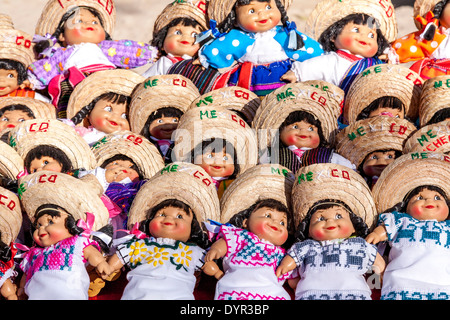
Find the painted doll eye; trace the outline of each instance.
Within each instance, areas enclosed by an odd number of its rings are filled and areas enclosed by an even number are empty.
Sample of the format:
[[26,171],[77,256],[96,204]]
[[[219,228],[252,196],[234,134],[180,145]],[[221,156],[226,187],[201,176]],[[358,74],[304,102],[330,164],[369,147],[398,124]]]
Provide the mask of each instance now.
[[266,10],[270,10],[273,8],[269,5],[267,5],[266,8]]
[[191,35],[191,37],[196,38],[198,34],[197,32],[192,32]]
[[10,73],[7,75],[7,78],[11,78],[11,79],[15,78],[14,74]]
[[312,127],[308,127],[308,131],[313,132],[314,130],[314,128]]
[[359,32],[359,28],[355,27],[354,26],[351,30],[351,32],[358,33]]
[[298,125],[293,125],[292,128],[294,129],[298,129],[299,128]]
[[209,153],[207,155],[206,153],[206,158],[210,159],[213,158],[213,154]]
[[112,111],[112,107],[110,106],[106,106],[104,109],[105,111],[110,112]]
[[2,121],[7,122],[10,120],[6,117],[3,117],[1,120]]
[[160,124],[164,122],[163,121],[162,119],[159,119],[155,121]]
[[173,33],[177,35],[182,35],[182,32],[179,30],[177,30]]
[[434,198],[434,200],[438,201],[442,199],[441,198],[439,195],[435,195]]
[[368,35],[368,37],[374,39],[375,37],[374,33],[372,32],[371,31]]
[[250,14],[256,13],[255,12],[255,10],[253,9],[251,9],[247,12]]
[[122,117],[120,118],[127,119],[127,117],[126,113],[124,113],[120,116]]
[[172,122],[174,123],[178,123],[178,119],[173,119]]
[[223,159],[225,161],[226,161],[230,158],[228,156],[224,156]]
[[379,156],[373,155],[369,158],[373,160],[377,160],[379,158],[377,157]]
[[26,120],[24,118],[20,118],[19,120],[18,118],[18,122],[23,122]]
[[335,219],[341,219],[344,217],[339,213],[335,215]]

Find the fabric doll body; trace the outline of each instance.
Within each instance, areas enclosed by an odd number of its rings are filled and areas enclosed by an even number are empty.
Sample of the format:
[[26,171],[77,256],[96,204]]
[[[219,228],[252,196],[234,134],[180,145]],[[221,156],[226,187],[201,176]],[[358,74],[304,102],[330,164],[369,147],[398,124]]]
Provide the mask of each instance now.
[[375,246],[369,244],[363,239],[359,237],[353,237],[346,239],[340,239],[321,241],[310,239],[294,244],[287,252],[295,261],[299,271],[300,278],[295,295],[295,300],[315,300],[319,299],[334,300],[371,300],[371,292],[365,280],[364,275],[372,266],[375,260],[377,250]]

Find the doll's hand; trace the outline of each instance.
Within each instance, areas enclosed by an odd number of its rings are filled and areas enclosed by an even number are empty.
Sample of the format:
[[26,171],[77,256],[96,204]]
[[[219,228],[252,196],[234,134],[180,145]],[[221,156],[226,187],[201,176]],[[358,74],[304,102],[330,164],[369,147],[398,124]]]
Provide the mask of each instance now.
[[18,300],[17,291],[17,286],[8,278],[3,284],[0,290],[1,295],[8,300]]
[[295,73],[292,71],[290,70],[285,73],[285,74],[281,76],[280,80],[285,81],[289,83],[293,83],[297,82],[297,79]]
[[28,79],[26,80],[25,80],[19,85],[20,89],[24,89],[26,88],[33,89],[34,87],[34,86]]
[[207,261],[202,268],[203,272],[207,274],[207,275],[214,276],[218,281],[222,276],[223,278],[224,273],[223,272],[214,261]]
[[377,244],[378,242],[385,241],[387,238],[386,234],[386,230],[384,226],[378,226],[378,227],[374,229],[374,231],[369,234],[366,238],[365,241],[371,244]]
[[285,274],[295,269],[296,265],[295,261],[291,256],[287,255],[283,258],[283,259],[280,264],[277,268],[276,270],[276,274],[277,278],[279,278]]
[[112,267],[106,261],[102,261],[96,266],[96,270],[99,275],[104,279],[109,277],[114,271]]

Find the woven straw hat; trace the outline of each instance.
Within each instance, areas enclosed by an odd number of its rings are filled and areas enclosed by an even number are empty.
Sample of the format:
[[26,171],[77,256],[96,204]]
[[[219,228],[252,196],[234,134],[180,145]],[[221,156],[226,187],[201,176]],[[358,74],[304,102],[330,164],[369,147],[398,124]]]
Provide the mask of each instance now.
[[[217,21],[217,25],[220,25],[230,13],[233,9],[233,8],[237,0],[209,0],[207,12],[208,19]],[[281,3],[287,11],[293,0],[280,0]]]
[[56,114],[56,110],[55,106],[50,103],[45,102],[34,98],[26,97],[2,97],[0,100],[0,109],[11,105],[20,104],[27,106],[33,113],[36,119],[56,119],[57,115]]
[[[426,12],[432,11],[437,3],[441,1],[442,0],[415,0],[414,2],[413,15],[414,18],[418,16],[418,15],[424,17],[428,13]],[[418,21],[414,20],[416,27],[420,30],[422,27],[420,23]]]
[[403,150],[403,153],[410,153],[433,152],[448,153],[450,150],[450,142],[449,138],[450,134],[450,121],[446,120],[438,123],[428,125],[421,128],[412,133],[409,137],[405,142]]
[[198,22],[204,30],[208,29],[208,25],[206,19],[206,14],[207,6],[206,1],[202,0],[192,0],[188,1],[182,0],[176,0],[166,6],[158,16],[155,21],[153,29],[153,37],[155,37],[157,33],[167,25],[173,20],[177,18],[191,18]]
[[10,144],[24,160],[29,151],[40,145],[48,145],[56,147],[66,154],[71,162],[74,169],[79,169],[83,168],[87,170],[95,169],[96,163],[95,157],[87,142],[77,133],[73,127],[55,119],[37,119],[33,120],[26,120],[18,125],[10,131]]
[[206,106],[214,108],[224,108],[240,112],[245,117],[247,122],[251,123],[255,115],[256,111],[261,103],[261,99],[253,92],[247,89],[236,86],[228,86],[230,87],[225,87],[208,92],[200,96],[191,103],[190,108]]
[[390,164],[384,169],[372,190],[373,196],[379,213],[384,212],[402,201],[409,192],[417,187],[424,185],[433,185],[439,187],[449,196],[450,194],[450,181],[448,178],[450,175],[450,165],[448,157],[441,153],[409,153],[403,155]]
[[49,0],[46,4],[36,25],[35,34],[43,36],[47,34],[53,34],[58,26],[64,14],[74,8],[82,6],[94,9],[99,13],[105,30],[111,36],[115,28],[116,10],[115,5],[113,0],[102,1],[84,0]]
[[9,244],[16,240],[22,225],[22,215],[21,204],[19,199],[16,194],[4,188],[0,187],[0,195],[2,200],[0,203],[0,225],[1,239],[5,244]]
[[310,14],[306,22],[305,29],[306,34],[317,40],[326,29],[338,21],[351,14],[358,13],[366,14],[376,19],[380,26],[381,31],[388,41],[391,42],[397,38],[397,24],[394,7],[391,0],[321,0],[316,6]]
[[24,176],[19,179],[19,194],[23,207],[31,221],[33,221],[35,212],[40,205],[47,204],[55,204],[60,206],[73,216],[76,220],[81,219],[86,220],[86,211],[94,214],[95,218],[93,230],[97,230],[104,226],[108,223],[109,213],[101,199],[98,195],[96,190],[91,184],[67,174],[51,171],[41,171]]
[[8,59],[20,62],[26,68],[35,60],[33,48],[34,48],[34,44],[32,42],[32,35],[29,34],[20,30],[15,29],[11,20],[8,16],[4,15],[0,20],[0,59]]
[[219,221],[220,217],[220,205],[215,185],[211,177],[199,166],[189,163],[175,162],[168,165],[146,182],[139,190],[130,209],[128,221],[128,228],[130,229],[137,223],[146,219],[147,211],[167,199],[176,199],[188,204],[195,214],[200,224],[208,219]]
[[345,98],[344,109],[344,117],[349,124],[354,123],[361,112],[371,103],[380,97],[391,96],[398,98],[405,105],[405,114],[412,119],[417,119],[419,112],[420,95],[422,90],[423,80],[420,75],[406,67],[400,65],[384,64],[380,64],[366,69],[357,76],[349,89]]
[[339,200],[345,203],[351,210],[355,214],[361,217],[370,229],[373,227],[377,219],[377,213],[374,200],[369,187],[364,179],[356,172],[344,166],[330,163],[323,163],[310,165],[301,168],[297,171],[292,191],[292,200],[295,223],[296,227],[300,221],[303,220],[310,209],[317,201],[328,199]]
[[235,150],[241,174],[258,163],[258,152],[256,135],[250,126],[241,118],[232,111],[227,109],[216,109],[208,107],[199,107],[187,110],[180,120],[178,126],[173,135],[175,143],[173,150],[176,160],[184,162],[191,162],[191,152],[197,145],[203,141],[207,141],[213,138],[221,138],[232,144]]
[[17,175],[24,170],[24,165],[23,158],[18,154],[16,150],[4,142],[0,140],[0,176],[3,176],[13,180],[17,180]]
[[380,150],[393,150],[402,152],[404,142],[416,128],[413,123],[405,119],[382,116],[360,120],[348,126],[339,132],[337,136],[336,152],[349,160],[358,167],[370,153]]
[[439,76],[429,79],[424,82],[420,98],[419,111],[419,115],[420,127],[424,126],[429,122],[436,112],[444,108],[450,108],[450,75],[443,76]]
[[[77,85],[70,97],[67,109],[67,118],[70,119],[74,116],[84,107],[90,103],[96,98],[103,94],[111,92],[131,97],[133,91],[139,83],[143,82],[146,78],[131,70],[121,69],[115,69],[111,70],[108,70],[96,72],[86,78]],[[82,126],[84,122],[80,122],[77,126]]]
[[121,154],[130,157],[138,167],[145,179],[149,179],[150,178],[164,167],[164,161],[156,146],[144,137],[127,130],[124,130],[109,134],[105,136],[92,146],[92,150],[97,160],[97,166],[101,166],[105,161],[116,155]]
[[168,75],[160,75],[149,77],[137,86],[135,91],[132,95],[132,99],[130,105],[130,121],[131,131],[141,134],[147,120],[152,113],[163,107],[171,107],[179,109],[184,113],[189,107],[193,100],[199,96],[200,94],[197,88],[191,80],[181,75],[174,74]]
[[274,199],[279,201],[284,204],[287,208],[291,208],[291,192],[295,176],[289,169],[277,164],[260,164],[251,168],[241,175],[236,178],[225,191],[220,201],[221,209],[220,223],[226,223],[237,213],[248,208],[260,200],[267,199]]
[[[256,113],[251,126],[257,131],[261,151],[267,146],[270,146],[274,138],[274,131],[278,132],[279,127],[292,112],[297,111],[305,111],[311,113],[314,117],[320,121],[325,139],[332,145],[334,144],[335,136],[338,129],[338,124],[337,120],[340,114],[342,100],[344,96],[344,92],[340,89],[332,84],[325,85],[321,81],[321,86],[317,86],[319,82],[299,82],[297,83],[287,84],[273,91],[262,100],[261,104]],[[267,141],[263,141],[265,137]],[[271,132],[266,131],[271,130]]]

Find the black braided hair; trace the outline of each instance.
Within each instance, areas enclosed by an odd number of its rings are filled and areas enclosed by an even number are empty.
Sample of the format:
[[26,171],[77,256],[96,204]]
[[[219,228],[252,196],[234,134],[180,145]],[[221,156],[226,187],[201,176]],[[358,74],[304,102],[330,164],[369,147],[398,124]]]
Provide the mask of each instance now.
[[22,84],[27,78],[28,77],[27,72],[27,66],[18,61],[9,59],[0,59],[0,69],[7,70],[14,70],[17,72],[18,76],[17,81],[18,85]]
[[432,11],[436,18],[438,19],[440,18],[443,11],[445,7],[450,1],[450,0],[441,0],[435,5]]
[[6,263],[11,260],[12,255],[11,248],[9,244],[5,244],[1,239],[1,231],[0,233],[0,261]]

